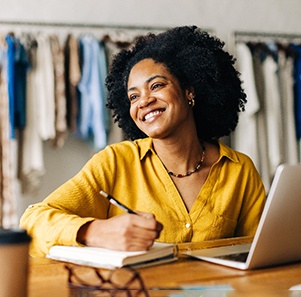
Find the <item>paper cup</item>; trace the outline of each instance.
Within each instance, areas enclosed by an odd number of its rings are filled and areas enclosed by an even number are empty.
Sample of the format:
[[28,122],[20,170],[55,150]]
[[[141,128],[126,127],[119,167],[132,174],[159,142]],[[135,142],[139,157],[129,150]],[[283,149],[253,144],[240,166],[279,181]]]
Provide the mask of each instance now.
[[4,229],[0,228],[0,297],[27,297],[28,265],[28,253],[30,238],[24,230],[16,229]]

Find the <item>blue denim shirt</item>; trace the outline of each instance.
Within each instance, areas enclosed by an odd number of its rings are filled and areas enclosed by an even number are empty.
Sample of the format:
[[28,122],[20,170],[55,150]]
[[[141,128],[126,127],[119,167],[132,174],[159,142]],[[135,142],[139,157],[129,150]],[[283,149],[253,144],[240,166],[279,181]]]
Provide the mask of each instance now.
[[81,80],[78,85],[78,88],[80,92],[80,109],[79,130],[81,135],[84,139],[88,139],[92,134],[93,138],[93,147],[98,150],[104,148],[107,144],[107,134],[109,127],[109,111],[105,108],[106,91],[104,82],[107,74],[107,66],[104,46],[100,42],[90,35],[85,35],[80,38],[80,46],[81,44],[83,62],[82,69],[82,75]]
[[15,119],[14,112],[14,102],[15,104],[14,87],[15,83],[14,78],[14,74],[15,70],[14,66],[15,52],[15,39],[12,35],[7,35],[5,39],[8,47],[7,50],[7,81],[8,87],[9,109],[9,122],[10,136],[11,138],[15,138],[14,124]]

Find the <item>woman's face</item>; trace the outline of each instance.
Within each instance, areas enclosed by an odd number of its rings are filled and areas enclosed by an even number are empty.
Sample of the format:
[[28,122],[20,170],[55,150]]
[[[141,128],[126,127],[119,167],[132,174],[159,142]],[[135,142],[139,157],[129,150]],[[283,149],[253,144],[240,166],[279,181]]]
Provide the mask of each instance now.
[[140,130],[150,137],[161,139],[182,133],[182,128],[187,131],[187,124],[193,120],[193,115],[192,110],[187,103],[192,94],[187,91],[182,90],[177,80],[167,69],[162,63],[158,63],[151,59],[144,59],[136,64],[131,70],[128,81],[128,97],[130,101],[130,115]]

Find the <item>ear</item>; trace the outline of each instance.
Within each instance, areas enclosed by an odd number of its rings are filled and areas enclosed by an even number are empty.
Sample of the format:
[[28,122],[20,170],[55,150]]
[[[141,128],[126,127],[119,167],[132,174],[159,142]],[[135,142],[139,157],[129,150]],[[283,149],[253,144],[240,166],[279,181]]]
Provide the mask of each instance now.
[[187,89],[186,89],[185,93],[188,100],[190,100],[194,99],[195,95],[195,93],[193,88],[189,88]]

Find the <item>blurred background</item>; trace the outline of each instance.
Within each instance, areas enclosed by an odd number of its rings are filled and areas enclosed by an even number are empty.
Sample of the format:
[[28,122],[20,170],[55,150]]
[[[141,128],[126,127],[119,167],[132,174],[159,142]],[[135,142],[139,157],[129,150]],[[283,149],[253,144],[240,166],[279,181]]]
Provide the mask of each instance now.
[[[154,0],[150,1],[138,0],[66,0],[62,1],[56,0],[12,0],[8,1],[0,0],[0,27],[1,53],[7,53],[8,45],[7,35],[14,38],[9,40],[14,43],[21,42],[27,54],[35,41],[38,48],[42,48],[52,37],[49,55],[41,55],[38,59],[50,62],[51,71],[57,74],[52,79],[51,84],[39,81],[44,91],[59,84],[59,59],[64,59],[63,64],[66,68],[66,44],[70,53],[72,40],[77,42],[78,50],[85,45],[85,38],[96,40],[101,44],[108,68],[113,54],[122,48],[129,46],[135,37],[146,32],[159,32],[171,27],[185,25],[195,25],[218,37],[225,42],[225,49],[236,57],[242,57],[237,62],[237,67],[247,81],[247,75],[254,72],[253,64],[248,67],[246,57],[252,57],[252,63],[256,63],[255,54],[259,48],[262,61],[269,55],[277,67],[280,67],[278,52],[282,49],[291,74],[289,82],[290,90],[278,89],[273,100],[277,105],[271,121],[257,117],[264,108],[260,104],[260,92],[254,81],[245,86],[246,92],[250,92],[246,115],[250,118],[241,121],[243,129],[225,141],[230,145],[250,155],[264,180],[267,190],[276,166],[280,163],[287,162],[294,163],[299,162],[299,137],[296,125],[295,110],[296,105],[294,73],[297,49],[292,53],[287,48],[291,43],[297,46],[301,45],[301,2],[297,0],[254,0],[250,1],[232,0]],[[10,131],[9,138],[5,133],[9,130],[4,121],[5,113],[9,108],[2,99],[1,112],[2,121],[0,129],[2,135],[1,146],[1,195],[2,221],[4,226],[13,226],[18,224],[18,219],[28,205],[40,201],[61,184],[74,175],[94,153],[105,145],[122,140],[122,134],[112,122],[106,132],[106,140],[97,139],[98,135],[83,137],[79,127],[70,129],[70,121],[55,128],[54,134],[42,135],[39,140],[30,140],[30,135],[24,143],[24,127],[17,128],[13,136]],[[83,79],[84,57],[79,55],[77,74],[72,82],[72,69],[68,83],[77,89],[78,101],[82,94],[84,86],[78,90]],[[44,110],[39,116],[44,124],[53,109],[57,112],[57,101]],[[27,58],[26,75],[31,75],[30,72],[37,61],[30,54]],[[64,97],[67,87],[66,77],[61,82],[64,89],[55,89]],[[280,95],[286,92],[290,99],[288,106],[284,107],[284,102]],[[31,103],[32,109],[41,104],[42,94],[36,103]],[[285,129],[289,129],[292,140],[284,139],[287,134]],[[244,129],[253,125],[254,129],[249,134]],[[273,139],[269,148],[266,142],[270,135]],[[273,70],[279,80],[279,68]],[[293,144],[288,148],[284,145],[287,141]],[[5,86],[0,94],[4,98]],[[2,73],[5,66],[1,60]],[[239,48],[238,44],[242,44],[246,48]],[[281,80],[276,87],[280,88]],[[274,135],[280,131],[282,135]],[[36,141],[36,146],[30,146]]]

